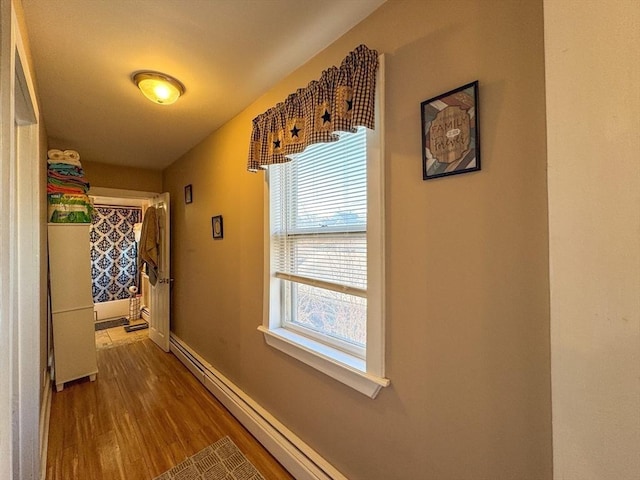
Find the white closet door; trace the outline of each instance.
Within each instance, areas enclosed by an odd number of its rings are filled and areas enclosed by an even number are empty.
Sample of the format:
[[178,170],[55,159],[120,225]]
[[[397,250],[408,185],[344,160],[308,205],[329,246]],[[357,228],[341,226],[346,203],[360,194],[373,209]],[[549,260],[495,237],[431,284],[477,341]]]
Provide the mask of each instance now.
[[90,226],[86,224],[50,224],[48,229],[49,235],[49,255],[51,278],[52,309],[53,313],[83,308],[93,307],[89,231]]
[[55,360],[55,380],[57,391],[63,390],[63,383],[87,376],[94,380],[97,372],[97,363],[93,316],[93,307],[57,313],[53,315],[54,356]]

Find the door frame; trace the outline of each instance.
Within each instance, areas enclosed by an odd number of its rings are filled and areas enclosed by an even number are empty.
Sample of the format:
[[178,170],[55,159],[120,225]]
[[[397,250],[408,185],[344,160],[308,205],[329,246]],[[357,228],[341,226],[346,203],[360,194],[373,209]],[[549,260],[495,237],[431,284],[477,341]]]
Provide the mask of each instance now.
[[43,197],[41,178],[44,166],[40,161],[40,138],[39,111],[31,74],[12,0],[0,0],[0,110],[2,117],[0,132],[0,175],[2,182],[0,197],[0,472],[0,478],[39,478],[42,452],[40,438],[41,367],[40,356],[41,326],[44,322],[42,304],[44,230]]
[[[166,232],[167,237],[166,246],[166,252],[167,257],[166,270],[162,272],[163,283],[155,287],[151,287],[150,296],[151,312],[151,320],[149,323],[149,337],[164,351],[169,352],[170,328],[170,300],[171,282],[169,273],[170,269],[170,217],[167,216],[166,223],[162,230]],[[159,193],[101,187],[91,187],[87,195],[98,197],[106,197],[126,199],[133,199],[144,200],[150,207],[160,199],[164,200],[167,204],[167,211],[170,212],[170,198],[168,193]],[[157,305],[154,309],[154,302],[158,303],[159,299],[152,298],[159,293],[165,296],[164,300],[166,312],[163,314],[162,323],[163,321],[161,336],[154,331],[155,320],[153,311],[158,309]],[[156,288],[162,289],[161,293]]]
[[[120,205],[141,207],[144,214],[144,209],[150,205],[152,198],[159,194],[152,192],[118,189],[103,187],[91,187],[88,194],[96,205],[101,205],[103,201],[108,205],[116,206]],[[142,284],[137,284],[138,288],[142,290]],[[143,222],[141,217],[140,222]]]

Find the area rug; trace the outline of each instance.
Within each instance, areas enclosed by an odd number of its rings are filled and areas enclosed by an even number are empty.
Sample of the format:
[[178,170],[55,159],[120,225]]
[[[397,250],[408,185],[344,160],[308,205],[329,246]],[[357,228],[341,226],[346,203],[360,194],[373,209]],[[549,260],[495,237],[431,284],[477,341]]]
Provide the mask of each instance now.
[[229,437],[225,437],[202,450],[166,472],[155,478],[154,480],[265,480],[264,478],[242,453]]

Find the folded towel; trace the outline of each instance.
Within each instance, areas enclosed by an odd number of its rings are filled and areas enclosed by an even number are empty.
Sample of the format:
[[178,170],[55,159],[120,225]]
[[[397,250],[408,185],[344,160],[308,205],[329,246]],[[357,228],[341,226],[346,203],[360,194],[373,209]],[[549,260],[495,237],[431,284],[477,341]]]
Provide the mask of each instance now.
[[47,178],[47,182],[50,183],[61,185],[69,184],[74,185],[80,185],[84,186],[89,187],[89,183],[83,177],[75,176],[62,175],[55,172],[49,172]]
[[51,184],[47,184],[47,193],[50,194],[54,193],[77,194],[86,194],[88,190],[82,187],[60,186]]
[[48,152],[48,158],[52,160],[60,160],[64,159],[64,152],[60,150],[56,149],[50,149]]
[[84,177],[84,172],[82,168],[71,165],[65,164],[61,164],[57,163],[55,164],[51,164],[48,169],[48,175],[68,176],[79,177]]
[[48,162],[48,167],[49,169],[60,170],[72,170],[76,169],[78,170],[82,170],[82,169],[81,165],[67,163],[63,163],[60,161],[56,161],[49,159]]
[[64,154],[65,159],[74,161],[78,161],[80,160],[80,156],[78,152],[74,150],[64,150],[63,154]]
[[61,180],[50,177],[48,177],[47,181],[47,185],[50,186],[66,188],[75,188],[82,189],[83,193],[87,193],[90,186],[87,182],[79,181]]
[[74,150],[68,149],[63,151],[58,149],[50,149],[48,152],[48,164],[59,163],[68,164],[80,167],[80,156],[78,152]]
[[49,158],[48,161],[49,164],[60,163],[72,165],[79,167],[81,167],[81,164],[79,160],[72,159],[71,157],[68,157],[63,154],[63,156],[55,159]]

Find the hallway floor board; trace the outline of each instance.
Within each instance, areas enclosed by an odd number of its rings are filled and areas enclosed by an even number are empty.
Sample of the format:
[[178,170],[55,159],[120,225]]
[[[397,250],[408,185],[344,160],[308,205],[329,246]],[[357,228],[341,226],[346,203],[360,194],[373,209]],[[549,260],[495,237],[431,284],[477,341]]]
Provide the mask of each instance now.
[[84,380],[68,383],[61,392],[53,392],[47,462],[47,480],[99,479],[112,480],[150,480],[221,438],[227,434],[265,478],[279,480],[293,478],[283,468],[196,379],[174,356],[163,352],[149,339],[97,351],[99,374],[95,382]]

